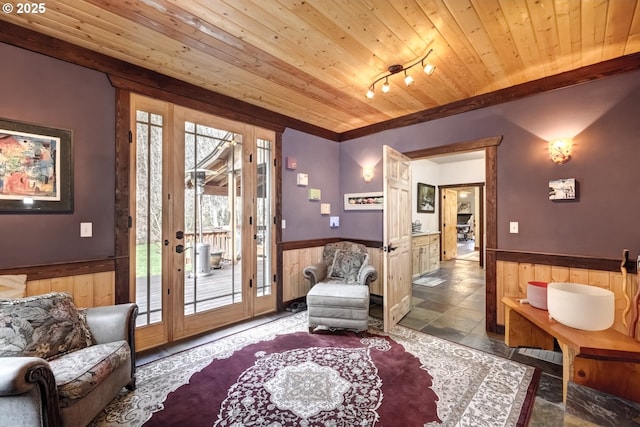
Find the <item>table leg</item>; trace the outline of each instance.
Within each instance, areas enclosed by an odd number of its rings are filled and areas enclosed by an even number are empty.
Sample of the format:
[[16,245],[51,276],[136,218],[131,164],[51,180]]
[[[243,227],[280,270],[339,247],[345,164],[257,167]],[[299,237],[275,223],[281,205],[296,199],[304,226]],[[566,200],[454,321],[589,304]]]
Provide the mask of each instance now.
[[563,402],[566,406],[567,393],[568,387],[568,382],[573,379],[574,365],[574,360],[576,355],[576,351],[565,343],[558,340],[559,345],[561,349],[563,356]]

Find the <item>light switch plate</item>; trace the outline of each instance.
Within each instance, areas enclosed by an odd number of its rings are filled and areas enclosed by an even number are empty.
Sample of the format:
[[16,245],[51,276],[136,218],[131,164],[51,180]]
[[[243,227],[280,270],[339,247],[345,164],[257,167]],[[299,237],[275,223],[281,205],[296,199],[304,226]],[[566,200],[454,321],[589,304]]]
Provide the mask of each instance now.
[[81,223],[80,224],[80,237],[85,238],[92,237],[92,223],[90,222],[83,222]]
[[518,234],[519,232],[519,223],[517,222],[510,222],[510,227],[509,229],[511,234]]

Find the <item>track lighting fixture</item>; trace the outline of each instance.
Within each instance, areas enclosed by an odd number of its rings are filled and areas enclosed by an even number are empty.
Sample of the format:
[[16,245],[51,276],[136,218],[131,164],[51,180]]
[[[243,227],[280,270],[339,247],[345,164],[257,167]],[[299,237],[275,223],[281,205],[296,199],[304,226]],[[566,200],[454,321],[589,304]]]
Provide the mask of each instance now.
[[388,67],[388,73],[380,77],[371,83],[366,94],[367,99],[372,99],[375,95],[375,84],[383,80],[384,80],[381,89],[384,94],[390,92],[389,77],[404,71],[404,81],[406,86],[408,87],[414,84],[416,80],[406,72],[420,63],[426,75],[432,75],[436,68],[433,64],[425,63],[428,56],[432,53],[433,49],[430,49],[425,55],[412,64],[405,67],[399,64],[395,64]]

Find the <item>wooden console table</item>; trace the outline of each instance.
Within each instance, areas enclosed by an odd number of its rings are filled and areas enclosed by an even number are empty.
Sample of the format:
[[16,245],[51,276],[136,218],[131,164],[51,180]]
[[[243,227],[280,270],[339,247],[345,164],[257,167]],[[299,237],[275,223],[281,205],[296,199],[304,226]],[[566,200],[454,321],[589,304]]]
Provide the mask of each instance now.
[[554,337],[558,342],[563,354],[563,400],[566,404],[567,388],[569,381],[611,394],[635,402],[640,402],[640,342],[611,328],[604,331],[584,331],[569,327],[549,319],[548,311],[535,308],[528,304],[521,304],[516,298],[505,297],[501,300],[505,305],[505,343],[511,347],[528,347],[554,350]]

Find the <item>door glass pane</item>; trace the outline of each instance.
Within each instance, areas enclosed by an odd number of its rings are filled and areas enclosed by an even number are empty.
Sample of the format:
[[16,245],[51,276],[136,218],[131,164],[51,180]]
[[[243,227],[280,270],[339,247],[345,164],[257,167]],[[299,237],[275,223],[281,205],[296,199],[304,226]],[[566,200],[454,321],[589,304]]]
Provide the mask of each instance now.
[[136,139],[135,202],[136,206],[134,214],[135,228],[135,251],[132,255],[135,259],[136,283],[136,302],[140,308],[136,323],[138,327],[162,321],[162,282],[161,278],[162,270],[162,247],[161,243],[162,229],[162,153],[163,117],[159,115],[142,111],[136,111]]
[[257,269],[257,297],[270,295],[272,291],[270,278],[272,277],[271,264],[271,235],[270,231],[273,217],[272,208],[271,173],[272,169],[270,166],[273,162],[271,146],[271,142],[267,140],[257,139],[257,235],[256,241]]
[[193,314],[242,301],[241,285],[240,250],[241,189],[242,185],[241,166],[242,158],[241,154],[242,140],[238,134],[192,122],[185,122],[185,168],[184,225],[186,244],[184,278],[185,299],[184,304],[184,315]]

